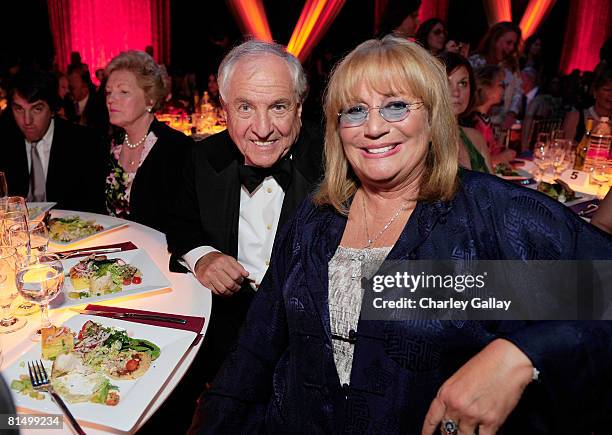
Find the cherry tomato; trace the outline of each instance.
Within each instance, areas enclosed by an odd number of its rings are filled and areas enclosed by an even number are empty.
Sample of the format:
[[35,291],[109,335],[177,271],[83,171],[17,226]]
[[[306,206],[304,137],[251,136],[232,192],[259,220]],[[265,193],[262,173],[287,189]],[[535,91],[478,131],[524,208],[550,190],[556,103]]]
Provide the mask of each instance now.
[[126,286],[131,284],[132,282],[132,280],[128,278],[124,278],[123,281],[123,285],[127,285]]
[[105,403],[109,406],[116,406],[119,401],[119,395],[118,393],[114,391],[110,391],[107,396]]
[[137,276],[134,276],[132,279],[132,283],[135,284],[140,284],[142,282],[142,278]]
[[127,372],[132,372],[136,370],[139,367],[140,361],[136,359],[131,359],[126,363],[126,367],[125,368]]

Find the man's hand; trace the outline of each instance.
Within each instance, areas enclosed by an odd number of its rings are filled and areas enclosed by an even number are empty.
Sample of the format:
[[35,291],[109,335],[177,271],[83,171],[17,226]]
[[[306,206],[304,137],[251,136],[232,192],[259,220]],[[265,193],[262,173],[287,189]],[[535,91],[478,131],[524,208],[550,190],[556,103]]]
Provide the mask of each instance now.
[[222,296],[231,296],[240,289],[242,283],[249,273],[232,257],[219,252],[210,252],[198,260],[195,266],[195,276],[201,283],[215,294]]
[[492,342],[465,364],[443,384],[431,404],[422,428],[422,435],[432,435],[441,422],[451,419],[459,426],[458,434],[470,435],[476,433],[483,435],[494,435],[517,404],[526,386],[532,381],[533,365],[520,349],[507,340],[497,339]]

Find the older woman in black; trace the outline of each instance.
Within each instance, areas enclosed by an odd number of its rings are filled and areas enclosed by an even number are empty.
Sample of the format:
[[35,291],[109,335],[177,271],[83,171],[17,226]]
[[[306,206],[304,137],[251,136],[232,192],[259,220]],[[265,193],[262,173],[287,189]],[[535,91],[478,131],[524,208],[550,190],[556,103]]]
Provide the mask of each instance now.
[[107,66],[106,101],[111,124],[119,128],[120,132],[111,144],[111,169],[106,181],[106,198],[107,210],[111,215],[136,221],[164,232],[167,220],[166,216],[175,192],[175,187],[181,178],[180,173],[186,151],[193,142],[185,135],[157,121],[154,114],[161,105],[167,93],[163,71],[150,56],[143,52],[129,51],[116,56]]

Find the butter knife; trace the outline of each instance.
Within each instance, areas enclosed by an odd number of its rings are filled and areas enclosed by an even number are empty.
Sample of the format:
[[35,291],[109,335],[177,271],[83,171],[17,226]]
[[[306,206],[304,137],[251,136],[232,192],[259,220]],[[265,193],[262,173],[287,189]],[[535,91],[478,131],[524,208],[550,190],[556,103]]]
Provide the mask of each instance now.
[[72,310],[85,315],[99,315],[112,318],[123,319],[129,319],[148,320],[172,323],[181,324],[186,324],[188,320],[181,318],[169,317],[167,316],[152,314],[135,313],[125,312],[117,312],[94,310],[90,310],[72,309]]

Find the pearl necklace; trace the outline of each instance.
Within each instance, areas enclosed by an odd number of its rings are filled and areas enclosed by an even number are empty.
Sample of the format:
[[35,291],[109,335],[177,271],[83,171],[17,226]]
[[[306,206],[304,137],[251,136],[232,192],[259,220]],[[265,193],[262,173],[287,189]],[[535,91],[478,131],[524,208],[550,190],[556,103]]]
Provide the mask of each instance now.
[[129,136],[126,131],[124,142],[126,146],[131,149],[135,149],[145,141],[148,135],[148,133],[147,133],[137,142],[133,144],[129,142]]
[[370,249],[378,239],[391,225],[398,217],[402,212],[407,210],[409,201],[401,205],[395,213],[382,229],[374,238],[370,238],[367,221],[367,218],[365,202],[365,198],[366,197],[362,196],[362,204],[364,216],[364,220],[367,240],[367,244],[365,245],[363,249]]

